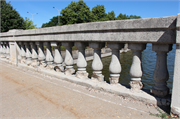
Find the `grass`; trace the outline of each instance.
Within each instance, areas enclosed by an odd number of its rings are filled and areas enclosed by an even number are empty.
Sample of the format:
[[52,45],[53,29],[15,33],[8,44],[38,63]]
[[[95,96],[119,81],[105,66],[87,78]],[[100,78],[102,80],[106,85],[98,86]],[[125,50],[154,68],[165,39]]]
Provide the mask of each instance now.
[[[60,47],[61,51],[65,51],[67,49],[63,46]],[[78,50],[78,48],[74,46],[73,45],[72,50]],[[55,48],[52,46],[52,47],[53,52]],[[44,46],[44,50],[46,50],[46,46]]]

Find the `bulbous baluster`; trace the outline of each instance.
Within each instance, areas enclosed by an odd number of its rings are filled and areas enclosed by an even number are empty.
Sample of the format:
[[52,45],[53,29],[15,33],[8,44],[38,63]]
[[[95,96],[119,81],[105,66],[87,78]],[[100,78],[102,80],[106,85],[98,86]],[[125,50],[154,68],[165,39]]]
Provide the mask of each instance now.
[[88,78],[88,72],[87,74],[86,69],[87,63],[85,57],[85,48],[87,45],[87,43],[79,42],[75,42],[75,45],[78,49],[78,56],[77,63],[78,71],[76,73],[76,77],[81,78],[81,79]]
[[54,46],[55,50],[54,59],[54,67],[55,65],[54,69],[59,72],[64,72],[64,68],[62,64],[63,63],[63,59],[61,55],[60,47],[61,43],[59,42],[51,42],[51,45]]
[[0,59],[3,52],[3,49],[1,43],[3,42],[0,42]]
[[31,49],[30,42],[25,42],[26,48],[26,64],[29,66],[31,64],[32,60],[32,53]]
[[141,78],[143,74],[143,71],[141,61],[141,54],[144,49],[146,49],[146,44],[135,44],[131,43],[130,42],[129,47],[133,52],[133,56],[132,63],[130,70],[131,81],[130,82],[131,90],[137,91],[143,88],[143,85],[141,81]]
[[65,73],[67,75],[73,75],[71,74],[75,73],[75,71],[73,67],[74,61],[73,62],[72,51],[72,46],[75,45],[71,42],[63,42],[62,45],[66,47],[66,50],[65,61],[64,61],[66,66]]
[[89,42],[90,48],[91,46],[94,50],[93,60],[92,64],[93,74],[91,79],[93,80],[97,80],[101,82],[102,81],[104,81],[104,75],[102,75],[103,63],[102,65],[101,56],[101,51],[102,47],[106,44],[98,42],[97,42],[91,42],[90,44]]
[[9,42],[6,42],[6,56],[7,60],[10,60],[10,51]]
[[32,61],[31,66],[36,67],[39,65],[38,58],[37,45],[36,46],[35,42],[31,42],[32,48]]
[[52,52],[51,44],[52,43],[48,42],[43,43],[46,45],[46,58],[47,68],[50,69],[54,69],[53,62],[54,60]]
[[108,47],[112,49],[111,64],[110,62],[109,68],[110,74],[109,81],[110,79],[110,84],[118,84],[121,70],[121,65],[119,61],[119,54],[121,53],[118,51],[124,47],[124,45],[122,42],[121,44],[115,43],[108,43],[107,46]]
[[26,51],[24,42],[19,42],[19,43],[21,47],[21,63],[25,64],[26,62]]
[[47,66],[45,59],[46,59],[44,51],[44,47],[43,42],[36,42],[36,45],[38,45],[38,56],[39,66],[44,68],[45,67]]
[[17,42],[17,47],[16,47],[18,52],[17,53],[18,57],[17,55],[17,63],[21,63],[21,59],[22,61],[21,56],[21,47],[20,42]]
[[5,46],[4,42],[1,42],[1,58],[5,58],[5,52],[6,50],[4,44]]
[[168,89],[166,81],[169,79],[169,74],[167,68],[167,54],[171,49],[172,51],[172,45],[158,44],[153,44],[153,48],[152,46],[153,52],[154,50],[157,54],[156,66],[154,72],[153,76],[155,85],[152,87],[151,92],[152,93],[157,96],[162,97],[164,97],[168,95],[169,93],[169,87]]

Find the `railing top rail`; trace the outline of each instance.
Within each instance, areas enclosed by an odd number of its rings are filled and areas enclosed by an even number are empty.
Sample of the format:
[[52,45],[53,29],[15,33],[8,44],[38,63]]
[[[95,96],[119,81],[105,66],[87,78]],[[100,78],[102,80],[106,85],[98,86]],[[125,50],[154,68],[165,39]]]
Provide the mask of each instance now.
[[[130,42],[132,41],[137,42],[144,42],[151,41],[149,42],[171,43],[175,43],[176,39],[175,40],[176,35],[174,32],[176,28],[177,16],[171,16],[169,17],[148,18],[142,19],[118,20],[112,21],[94,22],[77,24],[60,26],[50,27],[37,29],[25,30],[10,30],[9,32],[1,33],[0,34],[0,41],[3,40],[10,41],[13,39],[9,37],[17,37],[15,41],[36,41],[41,40],[39,41],[55,40],[60,41],[58,40],[65,41],[103,41],[112,41],[117,42],[115,41]],[[148,34],[149,32],[151,37],[152,40],[146,38]],[[153,33],[156,31],[161,31],[158,33]],[[132,39],[136,39],[137,40],[132,40]]]

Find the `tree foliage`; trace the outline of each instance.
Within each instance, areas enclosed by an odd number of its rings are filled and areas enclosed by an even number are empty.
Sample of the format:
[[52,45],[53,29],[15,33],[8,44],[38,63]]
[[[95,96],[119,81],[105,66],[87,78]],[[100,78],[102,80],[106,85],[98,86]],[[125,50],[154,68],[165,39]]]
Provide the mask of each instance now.
[[120,20],[129,19],[137,19],[142,18],[140,16],[132,15],[129,16],[125,14],[120,13],[117,17],[116,20]]
[[71,24],[82,23],[91,22],[93,19],[93,15],[89,8],[84,1],[81,0],[79,1],[75,3],[76,2],[72,2],[64,9],[62,9],[61,13],[60,22],[61,20],[61,25]]
[[26,29],[26,30],[29,29],[35,29],[37,25],[34,25],[32,20],[29,20],[29,18],[25,17],[24,22]]
[[114,11],[112,11],[107,14],[107,19],[110,20],[116,20],[115,14]]
[[42,24],[42,27],[47,27],[59,25],[77,24],[78,23],[94,22],[101,21],[116,20],[133,19],[141,18],[140,16],[132,15],[129,16],[125,14],[120,13],[116,18],[114,11],[109,12],[108,15],[105,11],[105,9],[104,5],[98,5],[92,8],[92,12],[90,9],[83,0],[79,0],[78,2],[71,2],[66,8],[62,9],[60,19],[60,24],[58,24],[58,16],[53,17],[48,23],[46,23]]
[[92,12],[94,16],[94,21],[103,21],[107,20],[107,13],[106,15],[104,5],[98,5],[92,8]]
[[42,28],[45,27],[57,26],[58,24],[58,16],[55,16],[51,19],[50,20],[48,23],[44,23],[42,24]]
[[1,6],[0,10],[1,14],[1,32],[6,32],[10,30],[11,29],[25,29],[24,19],[21,17],[20,16],[18,12],[14,9],[13,8],[10,3],[11,2],[7,3],[6,2],[5,0],[4,0],[2,1],[1,2]]

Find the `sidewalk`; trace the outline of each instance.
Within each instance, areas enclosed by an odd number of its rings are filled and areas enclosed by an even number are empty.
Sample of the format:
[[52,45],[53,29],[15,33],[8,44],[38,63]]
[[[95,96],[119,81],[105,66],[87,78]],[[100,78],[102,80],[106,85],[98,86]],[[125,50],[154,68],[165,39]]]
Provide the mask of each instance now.
[[145,105],[141,102],[136,101],[131,99],[128,99],[110,94],[98,91],[74,84],[69,82],[54,78],[42,75],[35,72],[29,71],[23,71],[20,69],[11,65],[4,63],[0,61],[0,118],[3,119],[17,119],[15,118],[22,119],[53,119],[51,118],[58,119],[112,119],[116,118],[125,119],[125,118],[130,119],[154,119],[158,117],[149,115],[149,112],[156,114],[158,112],[154,106]]

